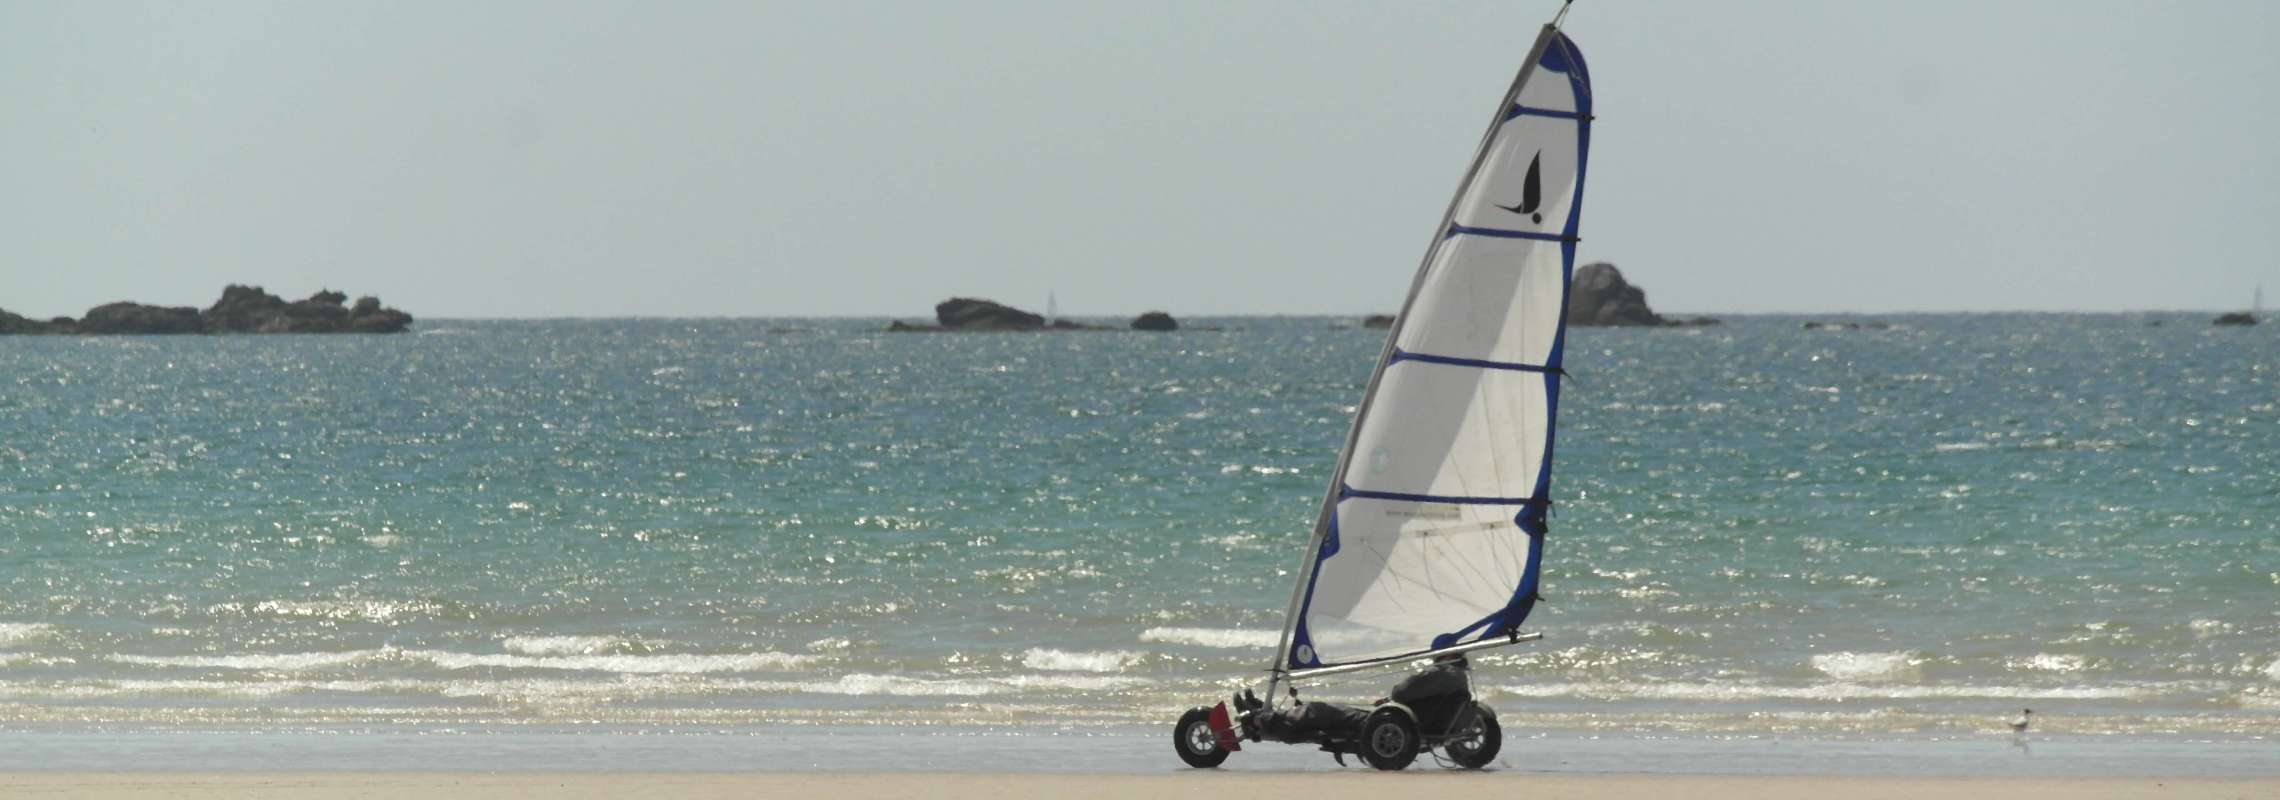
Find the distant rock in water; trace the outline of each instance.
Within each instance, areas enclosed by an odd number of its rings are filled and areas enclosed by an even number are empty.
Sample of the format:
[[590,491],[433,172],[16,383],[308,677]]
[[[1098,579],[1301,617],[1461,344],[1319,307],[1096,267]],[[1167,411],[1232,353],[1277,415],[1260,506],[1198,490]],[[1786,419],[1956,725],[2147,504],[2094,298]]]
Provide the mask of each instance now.
[[2220,315],[2213,320],[2212,324],[2219,326],[2251,326],[2259,324],[2259,320],[2252,314],[2247,312],[2233,312]]
[[1366,329],[1389,329],[1395,320],[1394,315],[1374,314],[1365,317],[1362,322],[1362,327]]
[[193,307],[162,307],[129,302],[118,302],[98,306],[89,310],[77,324],[73,332],[84,334],[191,334],[203,332],[203,322],[197,309]]
[[60,318],[50,321],[43,321],[28,318],[0,309],[0,335],[67,333],[75,323],[69,318]]
[[1644,290],[1627,282],[1615,265],[1603,262],[1585,265],[1574,273],[1568,304],[1567,323],[1572,326],[1695,326],[1720,324],[1718,320],[1706,317],[1681,319],[1665,318],[1649,309]]
[[937,326],[919,325],[893,321],[887,329],[891,332],[963,332],[986,331],[1095,331],[1112,329],[1065,320],[1056,320],[1048,324],[1043,316],[984,299],[970,298],[951,298],[936,305]]
[[1168,313],[1160,311],[1149,311],[1138,316],[1131,324],[1131,328],[1135,330],[1152,331],[1177,331],[1179,327],[1175,319]]
[[347,295],[326,289],[302,301],[288,302],[257,287],[230,285],[212,307],[202,312],[194,307],[168,307],[129,302],[110,303],[91,309],[78,321],[63,316],[43,323],[0,310],[0,334],[113,334],[352,333],[395,333],[404,331],[414,319],[408,313],[382,306],[377,297],[360,297],[352,307],[344,307]]
[[1045,320],[1043,316],[987,300],[970,298],[952,298],[938,304],[935,308],[939,324],[946,328],[969,329],[1033,329],[1045,327]]

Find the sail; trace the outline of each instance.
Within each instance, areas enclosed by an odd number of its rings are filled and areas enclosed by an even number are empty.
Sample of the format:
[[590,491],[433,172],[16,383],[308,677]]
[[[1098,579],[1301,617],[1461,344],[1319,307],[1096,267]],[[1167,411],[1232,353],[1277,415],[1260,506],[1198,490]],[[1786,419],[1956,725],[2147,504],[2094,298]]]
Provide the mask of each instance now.
[[1277,669],[1314,668],[1414,653],[1514,632],[1533,607],[1546,527],[1569,278],[1572,272],[1593,99],[1585,65],[1572,40],[1546,25],[1503,103],[1433,240],[1369,385],[1322,510],[1286,623]]

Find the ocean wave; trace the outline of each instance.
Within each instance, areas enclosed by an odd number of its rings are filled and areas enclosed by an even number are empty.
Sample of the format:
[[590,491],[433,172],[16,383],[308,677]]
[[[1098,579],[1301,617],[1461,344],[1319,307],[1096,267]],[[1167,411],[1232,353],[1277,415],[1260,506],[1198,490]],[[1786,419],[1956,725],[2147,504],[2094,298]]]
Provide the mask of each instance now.
[[1995,698],[2014,699],[2141,699],[2159,697],[2174,691],[2174,687],[2156,685],[2040,687],[1992,685],[1940,685],[1916,686],[1843,682],[1798,686],[1784,686],[1732,683],[1652,683],[1592,682],[1492,686],[1494,692],[1517,697],[1718,701],[1799,700],[1825,701]]
[[2091,659],[2082,655],[2038,653],[2030,657],[2006,659],[2006,664],[2010,669],[2028,671],[2066,673],[2084,672],[2094,665]]
[[1119,672],[1137,662],[1144,654],[1130,651],[1073,652],[1041,648],[1032,648],[1025,653],[1021,663],[1028,668],[1053,671]]
[[1052,674],[937,679],[858,673],[827,681],[750,682],[741,688],[783,692],[861,696],[985,696],[1011,694],[1045,689],[1083,691],[1124,689],[1147,684],[1145,680],[1131,677]]
[[628,674],[688,674],[777,670],[798,666],[818,657],[771,652],[732,654],[569,655],[478,654],[436,650],[406,650],[385,648],[357,651],[169,656],[114,654],[104,657],[114,662],[150,666],[293,672],[345,667],[381,660],[419,661],[446,670],[487,668],[609,672]]
[[508,654],[472,654],[430,650],[405,651],[405,657],[423,660],[446,670],[489,668],[612,672],[634,674],[686,674],[775,670],[785,669],[815,660],[816,656],[769,652],[734,654],[573,655],[543,656]]
[[2268,678],[2275,681],[2280,681],[2280,657],[2275,657],[2274,661],[2263,669],[2263,674]]
[[1813,655],[1810,659],[1810,666],[1831,677],[1844,681],[1891,681],[1908,679],[1918,676],[1920,666],[1925,660],[1922,656],[1909,652],[1860,652],[1840,651]]
[[1242,648],[1273,648],[1280,638],[1280,632],[1254,629],[1230,629],[1171,627],[1154,627],[1143,631],[1139,637],[1141,641],[1227,649]]
[[55,631],[55,626],[43,623],[0,622],[0,646],[12,645],[51,636]]
[[153,666],[283,671],[297,671],[346,666],[387,656],[392,652],[384,649],[350,651],[254,654],[159,656],[124,654],[111,654],[104,657],[108,660],[120,663]]
[[386,600],[338,600],[292,601],[271,600],[254,603],[226,603],[208,606],[208,614],[253,617],[271,617],[289,619],[318,619],[340,621],[394,622],[416,617],[464,617],[469,615],[437,602],[421,600],[402,601]]
[[626,647],[627,640],[617,636],[595,635],[584,636],[572,635],[554,636],[515,636],[504,639],[501,644],[506,650],[526,655],[594,655],[608,653]]

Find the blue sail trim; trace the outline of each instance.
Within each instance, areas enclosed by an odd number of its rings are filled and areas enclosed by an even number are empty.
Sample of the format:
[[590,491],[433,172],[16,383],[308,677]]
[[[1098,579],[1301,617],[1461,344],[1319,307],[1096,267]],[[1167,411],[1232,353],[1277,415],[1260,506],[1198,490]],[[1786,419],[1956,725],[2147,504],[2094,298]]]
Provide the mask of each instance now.
[[1413,502],[1471,505],[1549,506],[1551,500],[1541,495],[1528,497],[1462,496],[1404,493],[1357,489],[1342,485],[1339,494],[1341,500],[1358,498]]
[[1504,118],[1506,122],[1522,116],[1534,116],[1575,120],[1581,120],[1585,118],[1583,112],[1573,111],[1563,111],[1525,106],[1515,103],[1508,110]]
[[[1576,176],[1568,217],[1563,226],[1562,258],[1563,286],[1572,287],[1575,252],[1589,151],[1593,101],[1587,65],[1572,41],[1562,32],[1556,35],[1539,63],[1549,69],[1565,73],[1576,100],[1578,129]],[[1458,631],[1435,639],[1434,648],[1448,646],[1479,630],[1483,637],[1517,631],[1540,599],[1541,564],[1548,525],[1547,506],[1525,506],[1514,522],[1530,536],[1530,550],[1521,581],[1506,607]],[[1564,360],[1564,346],[1568,328],[1566,321],[1572,291],[1562,291],[1559,323],[1546,365],[1554,371],[1546,374],[1547,423],[1545,444],[1533,493],[1549,498],[1556,437],[1561,381],[1557,380]]]
[[1410,361],[1456,366],[1553,374],[1565,374],[1560,368],[1543,365],[1464,358],[1417,353],[1396,348],[1389,364]]
[[1312,587],[1318,579],[1322,564],[1340,549],[1337,516],[1331,513],[1327,531],[1319,551],[1316,555],[1312,571],[1308,579],[1309,590],[1301,606],[1289,650],[1281,655],[1289,670],[1323,666],[1319,656],[1312,644],[1308,625],[1312,596]]
[[1525,239],[1542,241],[1559,242],[1569,241],[1570,237],[1566,235],[1535,232],[1474,227],[1457,224],[1451,224],[1443,239],[1452,238],[1459,235],[1473,235],[1497,238]]

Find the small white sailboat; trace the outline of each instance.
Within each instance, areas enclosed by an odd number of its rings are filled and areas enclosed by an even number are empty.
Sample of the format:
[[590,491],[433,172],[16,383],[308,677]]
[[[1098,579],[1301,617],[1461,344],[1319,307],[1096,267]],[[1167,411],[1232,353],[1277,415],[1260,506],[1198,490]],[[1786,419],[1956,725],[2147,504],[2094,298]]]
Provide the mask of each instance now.
[[[1491,710],[1471,699],[1463,653],[1539,638],[1520,629],[1536,602],[1551,493],[1551,467],[1569,293],[1594,98],[1582,55],[1560,28],[1561,15],[1543,27],[1504,98],[1431,242],[1366,389],[1302,560],[1262,700],[1246,692],[1231,713],[1226,703],[1190,710],[1175,727],[1175,750],[1190,766],[1215,767],[1246,740],[1318,745],[1340,758],[1350,753],[1381,769],[1403,769],[1420,751],[1442,751],[1458,766],[1476,769],[1493,761],[1501,734]],[[1428,714],[1399,701],[1320,716],[1345,720],[1325,727],[1267,723],[1294,718],[1300,687],[1322,676],[1426,661],[1466,671],[1465,701]]]

